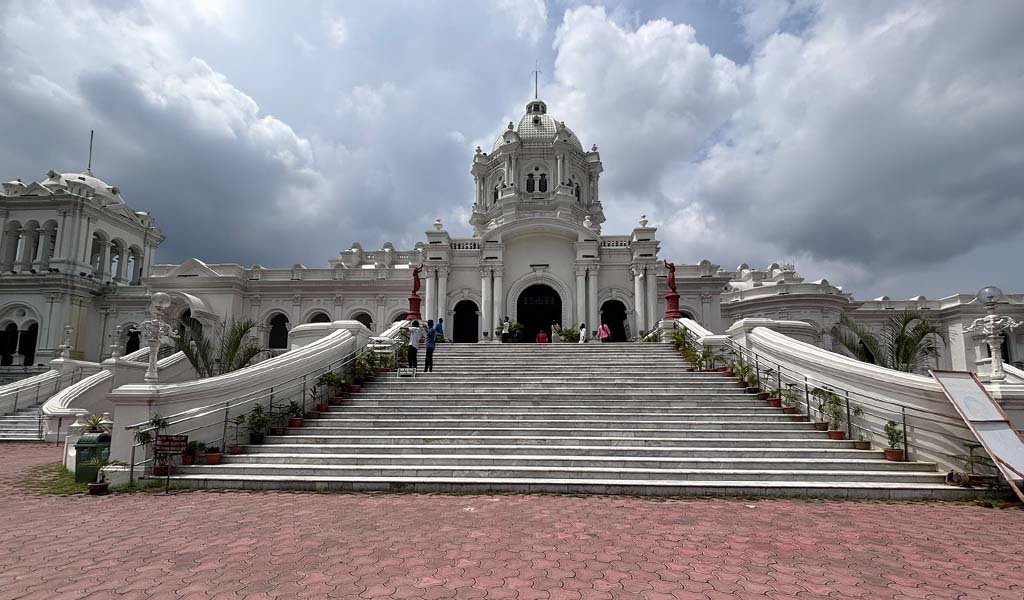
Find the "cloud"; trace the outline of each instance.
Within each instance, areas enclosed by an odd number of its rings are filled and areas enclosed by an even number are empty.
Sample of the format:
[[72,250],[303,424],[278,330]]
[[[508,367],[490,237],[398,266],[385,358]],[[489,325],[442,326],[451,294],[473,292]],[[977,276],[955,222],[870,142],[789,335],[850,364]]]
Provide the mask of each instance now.
[[547,7],[544,0],[499,0],[496,4],[499,10],[503,11],[515,26],[515,32],[518,37],[527,39],[533,44],[537,44],[546,31],[548,16]]
[[348,40],[349,34],[348,26],[344,18],[337,16],[331,16],[325,21],[327,38],[330,45],[336,48],[342,45]]

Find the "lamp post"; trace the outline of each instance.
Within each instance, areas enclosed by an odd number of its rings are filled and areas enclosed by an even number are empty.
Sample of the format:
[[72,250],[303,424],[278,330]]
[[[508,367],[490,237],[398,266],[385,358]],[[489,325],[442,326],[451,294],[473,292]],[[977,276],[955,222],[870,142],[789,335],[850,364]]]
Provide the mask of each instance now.
[[975,319],[971,325],[964,330],[968,332],[979,330],[989,347],[991,356],[991,366],[990,381],[1002,381],[1005,377],[1002,359],[1001,348],[1004,337],[1002,332],[1012,330],[1022,324],[1007,316],[1000,316],[995,314],[996,306],[1004,296],[1002,290],[994,286],[987,286],[979,291],[976,296],[977,301],[984,305],[988,314],[984,317]]
[[147,340],[149,348],[149,365],[143,380],[147,383],[158,383],[157,365],[160,342],[162,338],[172,334],[172,327],[163,320],[165,311],[171,304],[171,299],[166,293],[158,292],[151,297],[150,310],[151,318],[141,323],[141,331]]

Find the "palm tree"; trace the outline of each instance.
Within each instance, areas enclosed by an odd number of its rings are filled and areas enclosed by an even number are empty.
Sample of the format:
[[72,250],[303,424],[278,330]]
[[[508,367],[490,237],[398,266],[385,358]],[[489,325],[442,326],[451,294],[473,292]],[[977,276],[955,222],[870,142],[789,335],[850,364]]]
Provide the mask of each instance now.
[[937,337],[945,344],[948,340],[940,326],[930,321],[920,313],[912,310],[905,310],[889,317],[883,325],[880,333],[876,333],[864,325],[851,320],[844,314],[839,323],[831,329],[831,335],[848,353],[859,360],[894,370],[909,372],[920,370],[927,366],[928,359],[938,357]]
[[197,321],[190,319],[179,321],[177,345],[189,361],[200,378],[211,377],[237,370],[249,365],[262,350],[259,346],[249,335],[257,326],[254,320],[232,321],[226,328],[221,326],[219,338],[215,340],[207,336]]

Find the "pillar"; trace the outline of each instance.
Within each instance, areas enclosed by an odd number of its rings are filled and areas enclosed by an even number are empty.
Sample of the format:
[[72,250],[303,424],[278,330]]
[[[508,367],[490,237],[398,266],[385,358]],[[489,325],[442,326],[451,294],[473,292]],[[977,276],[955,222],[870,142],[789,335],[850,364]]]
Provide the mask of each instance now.
[[561,186],[563,182],[564,178],[564,154],[559,154],[556,159],[557,169],[557,181],[556,185]]
[[33,259],[32,268],[38,271],[44,271],[48,262],[48,255],[51,232],[49,229],[43,229],[38,235],[38,242],[36,246],[36,251]]
[[100,259],[99,268],[95,275],[98,278],[108,278],[110,275],[109,271],[110,267],[110,255],[111,243],[108,241],[101,241],[100,254],[99,261]]
[[639,335],[647,330],[647,323],[645,317],[646,312],[645,310],[643,269],[640,267],[633,268],[634,282],[634,307],[636,322],[636,334]]
[[17,256],[19,237],[19,231],[15,229],[4,231],[4,236],[2,254],[0,258],[2,261],[2,269],[5,271],[11,271],[15,270]]
[[491,288],[490,269],[485,268],[481,270],[481,326],[481,332],[487,332],[487,339],[493,339],[493,330],[491,316]]
[[424,320],[431,320],[435,319],[435,302],[434,298],[435,294],[435,269],[426,269],[425,302],[425,309],[423,315],[422,314]]
[[143,257],[140,253],[135,253],[134,258],[133,267],[135,272],[131,283],[134,285],[141,285],[141,281],[143,274],[143,266],[144,262]]
[[655,266],[652,264],[647,267],[645,276],[647,287],[647,313],[650,325],[653,327],[660,319],[657,308],[658,299],[657,282],[657,274]]
[[588,270],[588,315],[587,324],[588,330],[592,332],[597,330],[599,326],[598,293],[598,268],[592,265]]
[[578,267],[576,271],[576,301],[575,322],[570,325],[574,328],[579,327],[579,324],[586,321],[586,269],[582,267]]
[[[435,321],[441,319],[447,319],[447,287],[448,269],[441,268],[437,270],[437,297]],[[446,334],[450,337],[451,331],[446,328]]]
[[14,269],[23,272],[28,271],[31,267],[32,256],[31,255],[31,243],[29,230],[23,228],[17,231],[18,238],[20,243]]
[[116,271],[114,275],[114,281],[120,283],[124,283],[124,276],[127,260],[127,248],[121,247],[117,247],[118,263]]
[[498,327],[503,320],[505,315],[504,293],[503,286],[503,267],[496,267],[493,273],[493,327]]

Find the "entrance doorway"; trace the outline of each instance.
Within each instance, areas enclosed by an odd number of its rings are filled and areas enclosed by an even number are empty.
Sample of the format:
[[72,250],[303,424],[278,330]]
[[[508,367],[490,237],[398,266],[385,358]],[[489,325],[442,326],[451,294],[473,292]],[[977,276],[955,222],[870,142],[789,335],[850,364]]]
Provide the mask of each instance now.
[[14,364],[14,356],[18,346],[19,329],[17,325],[13,323],[9,323],[0,334],[0,366],[10,366]]
[[625,306],[621,301],[615,300],[609,300],[602,304],[600,313],[601,323],[608,325],[611,335],[609,339],[610,342],[624,342],[629,339],[628,326]]
[[478,309],[475,303],[470,300],[461,300],[454,306],[454,313],[453,328],[450,334],[454,343],[476,343],[478,340],[479,324]]
[[522,341],[533,342],[539,331],[544,330],[550,337],[552,321],[561,321],[562,315],[562,306],[561,299],[557,292],[548,285],[540,284],[535,284],[526,288],[520,295],[517,301],[517,320],[522,326]]
[[27,330],[21,333],[19,345],[19,352],[23,357],[23,365],[30,366],[34,363],[35,357],[35,353],[38,336],[39,325],[33,322]]

